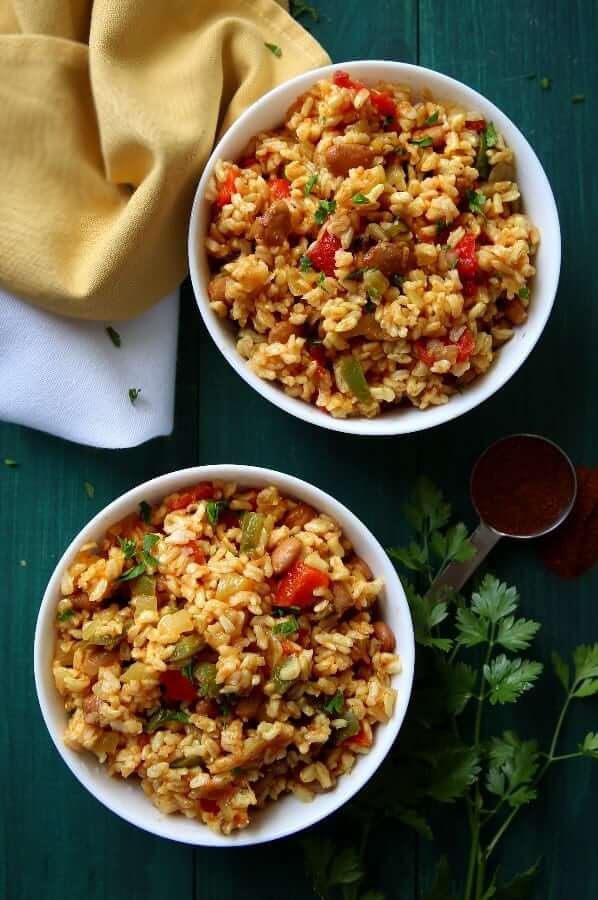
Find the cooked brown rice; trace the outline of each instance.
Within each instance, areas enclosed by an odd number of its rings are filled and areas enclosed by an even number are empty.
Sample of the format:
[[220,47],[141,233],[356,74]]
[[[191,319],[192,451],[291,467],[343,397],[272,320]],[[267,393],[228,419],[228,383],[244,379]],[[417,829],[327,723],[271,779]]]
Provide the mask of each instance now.
[[375,738],[376,724],[390,719],[396,695],[389,676],[400,671],[400,660],[394,653],[394,635],[374,614],[382,583],[355,554],[337,523],[327,515],[281,495],[275,486],[257,489],[214,481],[172,495],[113,526],[99,542],[83,546],[63,577],[57,613],[53,675],[69,718],[64,740],[73,750],[93,752],[114,777],[138,776],[145,794],[165,813],[180,812],[226,834],[249,824],[250,811],[290,791],[304,801],[333,788],[339,777],[352,769],[358,753],[367,753]]
[[281,128],[256,135],[240,162],[218,160],[207,192],[214,210],[205,245],[214,267],[209,289],[212,310],[238,325],[237,350],[256,374],[336,417],[373,416],[397,404],[425,407],[446,403],[451,395],[489,369],[497,350],[526,318],[538,231],[521,211],[512,153],[500,133],[477,112],[431,99],[415,100],[407,87],[382,82],[374,90],[337,71],[333,80],[320,80],[291,107]]

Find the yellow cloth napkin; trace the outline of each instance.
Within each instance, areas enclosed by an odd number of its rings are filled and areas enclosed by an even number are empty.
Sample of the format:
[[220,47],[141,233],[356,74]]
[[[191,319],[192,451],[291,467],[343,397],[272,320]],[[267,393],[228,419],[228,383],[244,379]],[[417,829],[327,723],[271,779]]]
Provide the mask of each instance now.
[[[251,103],[275,86],[304,71],[329,61],[322,48],[273,0],[0,0],[0,286],[50,311],[80,318],[114,320],[131,318],[170,293],[186,273],[186,233],[194,188],[217,136]],[[281,47],[281,56],[273,55],[264,42]]]

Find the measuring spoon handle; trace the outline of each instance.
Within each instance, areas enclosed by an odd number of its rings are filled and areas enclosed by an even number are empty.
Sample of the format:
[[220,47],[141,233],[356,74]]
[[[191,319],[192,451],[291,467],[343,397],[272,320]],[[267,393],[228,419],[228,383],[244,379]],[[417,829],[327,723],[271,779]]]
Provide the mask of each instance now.
[[484,522],[480,522],[470,539],[476,551],[473,558],[465,562],[451,562],[434,581],[430,589],[431,593],[438,589],[447,587],[459,591],[502,536],[488,527]]

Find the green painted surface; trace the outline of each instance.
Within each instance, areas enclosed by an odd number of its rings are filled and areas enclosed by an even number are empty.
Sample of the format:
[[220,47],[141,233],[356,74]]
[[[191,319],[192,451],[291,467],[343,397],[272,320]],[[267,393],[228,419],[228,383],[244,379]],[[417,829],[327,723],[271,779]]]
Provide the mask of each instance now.
[[[486,94],[509,114],[534,144],[556,192],[563,232],[564,264],[556,308],[541,343],[527,363],[500,394],[459,421],[414,437],[368,440],[325,432],[292,419],[253,394],[223,361],[206,334],[186,288],[182,316],[175,434],[130,451],[112,452],[82,448],[22,428],[0,425],[0,458],[15,457],[20,468],[0,471],[0,562],[4,574],[2,669],[4,713],[0,718],[2,829],[0,837],[0,897],[15,900],[44,896],[48,900],[199,898],[203,900],[309,898],[297,840],[231,852],[196,850],[155,839],[118,820],[89,796],[69,774],[48,740],[37,706],[32,679],[32,642],[35,617],[45,583],[65,545],[90,516],[123,490],[158,473],[197,463],[234,461],[272,466],[309,479],[348,504],[386,544],[400,537],[399,506],[415,472],[427,472],[444,486],[468,521],[467,473],[478,452],[495,437],[516,430],[538,431],[562,443],[577,462],[596,463],[598,428],[595,418],[595,335],[598,328],[598,300],[590,267],[595,261],[593,212],[598,206],[598,189],[593,174],[598,64],[596,56],[597,6],[590,0],[481,3],[470,0],[377,0],[366,5],[352,0],[318,0],[324,19],[312,28],[336,60],[373,57],[415,61],[457,77]],[[500,856],[506,876],[543,854],[544,863],[536,895],[547,900],[592,900],[598,895],[593,815],[598,772],[580,761],[547,780],[541,799],[518,823]],[[595,604],[598,573],[567,584],[543,572],[531,548],[504,544],[494,553],[493,568],[520,585],[525,612],[541,619],[540,652],[598,638]],[[417,843],[410,834],[396,829],[377,844],[371,856],[378,883],[393,900],[415,898],[417,883],[427,883],[435,848]],[[545,732],[558,702],[548,680],[533,702],[521,704],[521,732]],[[596,724],[598,708],[591,702],[575,712],[564,739],[571,744]],[[438,836],[451,852],[458,824],[448,814]],[[85,496],[83,481],[95,484],[95,498]],[[543,92],[537,79],[551,77],[551,89]],[[585,93],[587,102],[574,106],[569,98]]]

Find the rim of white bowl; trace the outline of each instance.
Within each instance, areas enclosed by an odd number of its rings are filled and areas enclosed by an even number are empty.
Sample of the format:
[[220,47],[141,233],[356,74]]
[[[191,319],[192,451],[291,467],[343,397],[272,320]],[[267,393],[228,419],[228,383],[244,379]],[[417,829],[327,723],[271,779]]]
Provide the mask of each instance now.
[[[190,275],[197,304],[207,330],[223,356],[241,378],[259,394],[274,405],[299,419],[330,430],[364,436],[388,436],[412,433],[432,428],[461,416],[478,406],[503,387],[525,362],[543,333],[553,306],[558,286],[561,261],[561,238],[557,207],[549,181],[535,152],[523,134],[507,115],[481,94],[458,80],[426,67],[389,60],[355,60],[328,65],[297,76],[270,91],[249,107],[223,135],[208,160],[196,190],[189,226],[188,245]],[[226,148],[235,141],[258,114],[281,101],[288,94],[299,95],[318,80],[344,68],[350,68],[359,77],[366,79],[391,78],[406,82],[425,78],[435,97],[448,100],[456,93],[456,102],[467,103],[495,122],[515,152],[519,170],[524,156],[528,165],[535,171],[546,206],[544,220],[539,225],[541,239],[538,255],[544,256],[542,246],[549,246],[548,258],[542,261],[541,279],[545,286],[540,296],[533,296],[530,317],[503,349],[510,351],[504,363],[500,352],[489,370],[461,394],[452,396],[446,404],[422,410],[411,408],[392,409],[373,419],[362,417],[337,419],[305,401],[290,397],[279,387],[258,377],[239,354],[230,338],[230,323],[221,321],[210,308],[206,287],[209,267],[199,232],[205,233],[202,219],[208,219],[204,194],[215,160],[227,157]],[[281,122],[284,112],[275,117]],[[526,200],[526,191],[522,186],[522,195]]]
[[[387,554],[370,530],[342,503],[323,490],[297,477],[267,468],[232,464],[215,464],[188,468],[161,475],[136,486],[115,499],[94,516],[72,540],[51,575],[37,617],[34,642],[34,675],[38,701],[46,727],[60,756],[77,780],[104,806],[129,823],[157,836],[196,846],[235,847],[260,844],[292,835],[313,825],[335,812],[363,788],[384,761],[399,733],[410,701],[414,673],[415,651],[412,621],[406,597],[399,578]],[[107,527],[132,510],[144,499],[154,502],[169,493],[197,480],[234,480],[241,484],[275,484],[283,492],[307,501],[317,509],[330,512],[353,541],[357,534],[360,553],[372,561],[376,558],[376,568],[384,579],[384,603],[394,604],[401,630],[397,636],[403,668],[393,679],[394,686],[399,688],[394,713],[389,722],[378,724],[375,743],[368,754],[360,755],[354,770],[341,778],[333,791],[318,796],[309,804],[298,804],[304,815],[288,817],[289,826],[269,829],[267,823],[268,807],[260,813],[261,832],[253,835],[251,827],[227,836],[214,833],[203,823],[182,816],[162,814],[143,793],[138,780],[131,786],[143,799],[147,815],[142,816],[127,809],[124,788],[118,787],[123,795],[116,800],[110,796],[111,778],[98,762],[91,774],[89,756],[72,750],[63,743],[63,734],[67,719],[51,673],[54,638],[53,626],[61,576],[83,542],[105,532]]]

